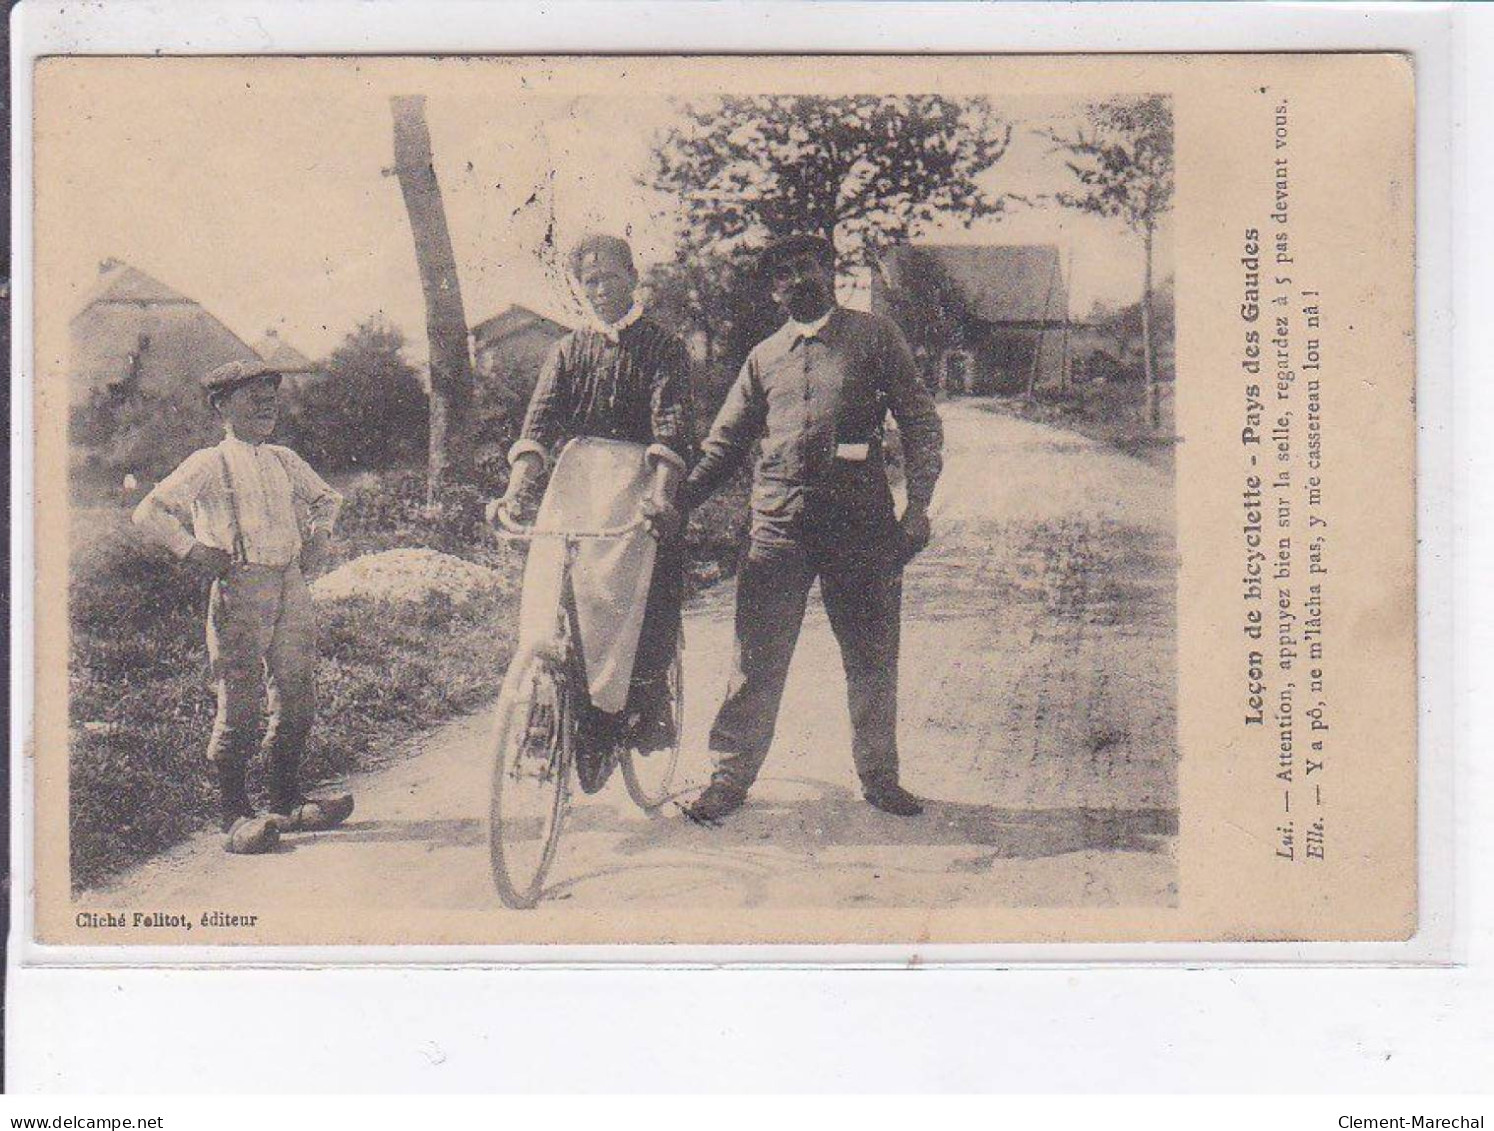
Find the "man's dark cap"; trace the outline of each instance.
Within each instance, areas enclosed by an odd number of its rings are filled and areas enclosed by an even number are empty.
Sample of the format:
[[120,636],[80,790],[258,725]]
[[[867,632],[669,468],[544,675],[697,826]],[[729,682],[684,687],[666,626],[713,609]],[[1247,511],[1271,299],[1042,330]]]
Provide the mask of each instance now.
[[836,260],[836,253],[833,243],[822,236],[810,233],[797,233],[773,239],[762,250],[758,259],[759,270],[769,274],[784,260],[806,252],[815,256],[833,271]]
[[212,369],[201,378],[201,385],[211,399],[231,392],[239,387],[263,378],[272,378],[278,387],[284,374],[282,370],[264,361],[233,360]]

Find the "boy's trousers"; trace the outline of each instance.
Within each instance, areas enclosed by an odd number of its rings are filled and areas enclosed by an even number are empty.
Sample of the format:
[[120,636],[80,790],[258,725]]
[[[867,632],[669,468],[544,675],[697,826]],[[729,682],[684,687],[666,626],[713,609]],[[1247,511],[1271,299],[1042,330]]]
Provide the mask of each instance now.
[[268,699],[268,719],[264,740],[272,792],[293,789],[315,713],[316,632],[312,602],[298,563],[282,568],[238,563],[213,584],[208,611],[207,642],[217,694],[217,712],[208,750],[208,760],[230,766],[245,766],[255,749],[262,708]]

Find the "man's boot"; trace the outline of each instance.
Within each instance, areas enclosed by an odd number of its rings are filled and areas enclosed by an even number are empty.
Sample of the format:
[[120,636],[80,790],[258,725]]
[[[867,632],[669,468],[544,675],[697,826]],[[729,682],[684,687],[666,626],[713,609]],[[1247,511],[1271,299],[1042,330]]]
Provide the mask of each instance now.
[[871,785],[863,787],[865,800],[880,811],[894,815],[910,817],[920,815],[925,810],[922,801],[894,782]]
[[697,824],[714,826],[724,818],[742,807],[746,800],[747,790],[720,778],[712,780],[694,802],[683,810],[685,816]]
[[274,752],[268,752],[266,776],[271,814],[283,819],[291,814],[301,802],[298,787],[298,766],[283,757],[276,757]]

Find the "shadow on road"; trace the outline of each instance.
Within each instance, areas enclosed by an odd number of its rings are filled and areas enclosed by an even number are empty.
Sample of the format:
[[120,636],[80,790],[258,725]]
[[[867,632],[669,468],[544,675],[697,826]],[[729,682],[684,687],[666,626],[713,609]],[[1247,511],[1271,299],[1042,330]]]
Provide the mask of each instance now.
[[421,842],[434,848],[475,846],[486,843],[487,835],[486,822],[476,819],[438,819],[407,821],[377,820],[352,821],[336,829],[311,835],[333,837],[339,841],[353,843]]
[[1047,857],[1088,850],[1152,853],[1162,851],[1164,839],[1178,833],[1177,811],[1169,809],[1098,809],[1086,808],[1018,809],[966,802],[930,800],[922,817],[902,818],[880,813],[848,789],[798,778],[790,784],[804,796],[784,800],[751,798],[745,807],[714,828],[701,828],[679,815],[662,815],[650,821],[621,811],[596,807],[573,814],[568,833],[604,832],[617,836],[616,852],[624,857],[671,848],[686,852],[765,848],[809,854],[833,847],[904,846],[986,848],[985,859]]

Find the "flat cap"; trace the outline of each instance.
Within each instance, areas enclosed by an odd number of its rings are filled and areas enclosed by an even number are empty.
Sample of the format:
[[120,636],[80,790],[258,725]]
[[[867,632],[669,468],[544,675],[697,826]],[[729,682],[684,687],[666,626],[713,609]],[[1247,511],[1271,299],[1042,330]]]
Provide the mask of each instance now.
[[780,262],[795,255],[803,253],[813,254],[833,270],[836,259],[836,252],[833,243],[822,236],[811,233],[796,233],[772,239],[761,251],[758,258],[758,266],[764,272],[770,271]]
[[211,369],[201,379],[201,385],[210,396],[229,392],[238,387],[261,378],[273,378],[278,386],[283,376],[282,370],[263,360],[234,360]]

